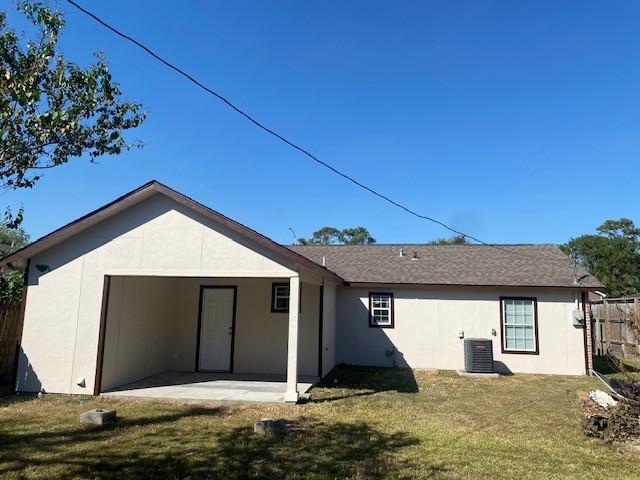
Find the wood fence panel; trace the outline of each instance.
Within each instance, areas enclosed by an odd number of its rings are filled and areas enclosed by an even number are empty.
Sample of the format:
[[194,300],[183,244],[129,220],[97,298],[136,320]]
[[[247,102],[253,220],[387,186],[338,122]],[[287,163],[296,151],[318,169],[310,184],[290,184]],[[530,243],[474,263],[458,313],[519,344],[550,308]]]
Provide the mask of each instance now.
[[12,384],[15,367],[16,353],[16,342],[17,328],[20,312],[20,304],[13,302],[0,302],[0,391],[5,390],[11,390],[15,387]]
[[603,355],[610,352],[616,355],[627,356],[640,356],[640,341],[626,324],[625,319],[634,309],[640,313],[640,298],[617,298],[594,302],[591,306],[592,317],[591,315],[593,351],[593,355]]

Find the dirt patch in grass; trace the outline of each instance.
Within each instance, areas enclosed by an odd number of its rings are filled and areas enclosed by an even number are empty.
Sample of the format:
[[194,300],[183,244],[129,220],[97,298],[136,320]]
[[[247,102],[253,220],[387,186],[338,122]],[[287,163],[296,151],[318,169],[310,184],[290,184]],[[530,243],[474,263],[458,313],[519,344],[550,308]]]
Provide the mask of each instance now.
[[[311,400],[303,405],[200,405],[51,395],[0,399],[0,478],[220,478],[505,478],[637,478],[640,464],[639,454],[584,437],[580,430],[580,403],[575,392],[594,388],[598,384],[588,378],[518,375],[492,380],[462,378],[449,372],[438,374],[389,369],[340,368],[311,392]],[[78,414],[92,408],[117,408],[119,419],[115,425],[103,429],[78,424]],[[290,424],[289,432],[279,438],[252,434],[253,422],[263,417],[285,418]]]

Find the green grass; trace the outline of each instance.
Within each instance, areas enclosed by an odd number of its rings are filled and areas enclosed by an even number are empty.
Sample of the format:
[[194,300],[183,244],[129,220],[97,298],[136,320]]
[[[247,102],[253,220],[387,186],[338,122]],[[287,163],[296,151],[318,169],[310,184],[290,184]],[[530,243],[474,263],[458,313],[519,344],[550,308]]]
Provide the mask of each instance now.
[[[579,428],[580,407],[576,392],[599,386],[596,380],[587,378],[517,375],[491,380],[462,378],[452,373],[433,374],[389,369],[341,368],[312,391],[311,401],[302,405],[200,405],[51,395],[0,399],[0,477],[5,478],[247,478],[440,478],[445,479],[638,478],[640,455],[623,446],[609,445],[584,437]],[[120,418],[115,426],[104,429],[79,425],[78,413],[95,407],[116,408]],[[290,424],[288,433],[278,438],[253,435],[252,423],[262,417],[284,417]]]

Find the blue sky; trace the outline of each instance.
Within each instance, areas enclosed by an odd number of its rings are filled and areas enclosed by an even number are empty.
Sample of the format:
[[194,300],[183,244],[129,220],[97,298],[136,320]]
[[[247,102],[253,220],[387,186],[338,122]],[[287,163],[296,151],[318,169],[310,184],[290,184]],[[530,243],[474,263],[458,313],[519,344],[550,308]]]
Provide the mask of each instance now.
[[[630,217],[640,224],[638,169],[640,146],[640,2],[379,1],[177,2],[78,0],[82,5],[148,45],[266,123],[339,168],[397,200],[492,243],[559,242],[594,229],[606,218]],[[47,172],[34,189],[0,193],[0,206],[25,207],[25,227],[35,239],[154,178],[282,243],[291,243],[290,226],[301,237],[322,226],[366,226],[379,242],[423,242],[449,234],[442,228],[414,218],[360,190],[265,134],[211,97],[60,1],[67,20],[61,47],[68,58],[86,65],[95,49],[105,53],[114,76],[129,99],[144,103],[149,119],[128,138],[144,140],[146,147],[115,157],[103,157],[96,166],[81,158]],[[10,22],[17,19],[11,8]]]

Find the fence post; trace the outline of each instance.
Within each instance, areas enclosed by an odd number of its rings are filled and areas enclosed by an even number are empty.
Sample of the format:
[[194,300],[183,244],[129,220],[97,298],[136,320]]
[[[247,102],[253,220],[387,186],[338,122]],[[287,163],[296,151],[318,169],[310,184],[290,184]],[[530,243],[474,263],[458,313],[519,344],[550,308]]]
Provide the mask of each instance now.
[[595,310],[595,314],[592,306],[592,319],[595,323],[593,329],[595,336],[595,347],[597,355],[602,355],[602,341],[601,320],[600,315],[597,308]]
[[[640,298],[634,298],[634,310],[635,319],[634,319],[637,325],[640,325]],[[640,354],[640,338],[635,338],[636,348],[636,352],[639,356]]]
[[608,354],[610,351],[610,340],[611,334],[610,329],[609,306],[608,301],[605,299],[603,302],[604,330],[605,342],[605,354]]

